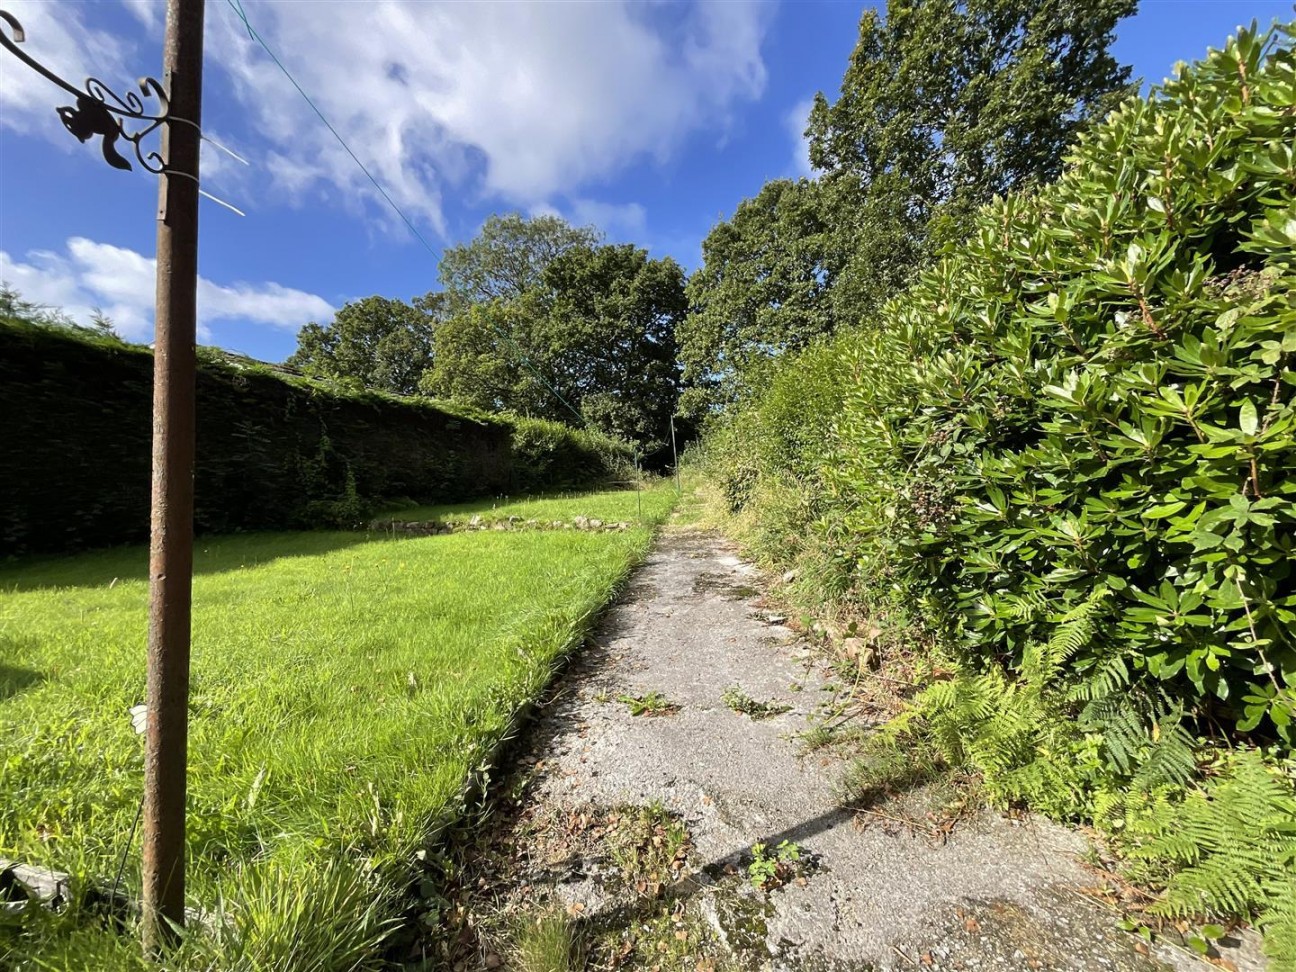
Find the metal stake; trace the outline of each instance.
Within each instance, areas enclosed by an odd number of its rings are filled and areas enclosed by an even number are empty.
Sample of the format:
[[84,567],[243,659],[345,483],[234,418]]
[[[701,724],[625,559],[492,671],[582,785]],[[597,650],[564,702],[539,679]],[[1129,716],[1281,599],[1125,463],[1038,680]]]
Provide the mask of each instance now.
[[161,152],[165,166],[178,175],[163,174],[159,180],[148,658],[142,884],[143,945],[146,955],[155,956],[172,941],[185,916],[185,812],[193,534],[193,482],[195,449],[196,315],[199,167],[204,0],[168,0],[163,82],[174,114],[194,124],[164,126]]
[[674,417],[672,413],[670,417],[670,430],[674,469],[677,488],[677,494],[682,494],[680,475],[678,454],[676,444]]

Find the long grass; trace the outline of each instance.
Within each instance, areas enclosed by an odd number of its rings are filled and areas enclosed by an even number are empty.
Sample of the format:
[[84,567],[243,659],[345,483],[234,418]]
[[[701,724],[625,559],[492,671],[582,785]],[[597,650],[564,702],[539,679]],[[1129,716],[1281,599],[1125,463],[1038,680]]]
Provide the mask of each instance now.
[[[534,697],[651,540],[649,525],[669,512],[672,493],[655,491],[648,520],[623,533],[485,532],[397,540],[352,533],[253,534],[200,540],[196,555],[188,822],[190,897],[193,907],[220,915],[214,942],[193,942],[186,968],[353,970],[368,967],[416,851],[462,811],[466,782],[482,771],[519,707]],[[145,696],[146,550],[129,548],[23,563],[0,569],[0,855],[70,872],[84,885],[113,875],[142,791],[142,746],[127,712]],[[135,946],[88,931],[73,920],[41,919],[34,930],[0,925],[0,966],[78,968],[93,953],[95,968],[134,967]],[[580,501],[593,515],[616,519],[625,495],[602,494]],[[129,854],[124,890],[133,895],[138,881],[138,847]],[[284,949],[305,935],[307,953],[292,952],[287,966]]]

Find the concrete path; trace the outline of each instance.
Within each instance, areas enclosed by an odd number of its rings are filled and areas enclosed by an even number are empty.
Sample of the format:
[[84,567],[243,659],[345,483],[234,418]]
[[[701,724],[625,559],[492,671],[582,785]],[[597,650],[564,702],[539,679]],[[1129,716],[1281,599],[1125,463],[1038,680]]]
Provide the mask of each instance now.
[[[1080,834],[1040,821],[1020,822],[988,811],[958,825],[944,842],[844,810],[836,784],[841,768],[804,755],[796,736],[809,726],[830,694],[832,676],[788,628],[769,624],[755,604],[762,580],[729,543],[711,533],[669,528],[531,733],[519,761],[527,776],[525,795],[503,826],[589,813],[588,808],[660,804],[684,823],[691,843],[682,879],[668,888],[708,928],[727,963],[745,969],[895,969],[1150,970],[1211,968],[1181,949],[1143,943],[1117,927],[1115,913],[1082,892],[1102,881],[1077,861],[1087,846]],[[531,892],[542,884],[573,913],[596,923],[635,922],[635,890],[616,886],[599,843],[566,842],[566,850],[507,879]],[[767,893],[746,880],[752,844],[786,841],[802,848],[803,877]],[[757,701],[777,701],[789,711],[759,721],[731,710],[721,697],[733,685]],[[617,698],[659,692],[679,709],[665,716],[634,715]],[[493,887],[494,899],[508,898],[508,888]],[[1231,957],[1240,970],[1251,964]]]

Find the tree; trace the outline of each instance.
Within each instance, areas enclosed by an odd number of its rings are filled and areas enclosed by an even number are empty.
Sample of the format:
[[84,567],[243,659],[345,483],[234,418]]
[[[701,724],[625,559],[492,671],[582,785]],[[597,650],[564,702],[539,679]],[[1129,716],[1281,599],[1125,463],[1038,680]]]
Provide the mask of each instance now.
[[402,301],[375,296],[348,303],[338,311],[330,325],[309,323],[298,332],[298,348],[286,363],[309,376],[351,381],[360,385],[402,395],[416,394],[421,375],[432,365],[434,333],[448,306],[448,301],[439,294],[429,294],[412,306]]
[[94,307],[92,310],[90,328],[100,335],[107,337],[118,337],[114,323],[110,317],[99,307]]
[[1135,11],[1136,0],[891,0],[884,19],[873,9],[863,13],[859,36],[835,104],[817,94],[807,127],[812,165],[822,173],[844,246],[851,254],[834,297],[838,320],[863,317],[893,293],[940,247],[964,237],[974,210],[994,197],[1053,180],[1061,171],[1065,150],[1090,120],[1102,116],[1131,90],[1129,68],[1120,66],[1109,52],[1117,22]]
[[816,336],[833,330],[833,318],[826,296],[840,262],[833,248],[832,224],[824,207],[824,194],[821,185],[804,179],[770,181],[755,198],[742,201],[732,219],[717,224],[703,242],[703,266],[690,277],[687,292],[692,311],[680,327],[679,342],[685,382],[691,387],[684,407],[690,411],[728,393],[741,371],[755,359],[802,348]]
[[470,243],[445,249],[440,263],[439,274],[443,287],[457,299],[466,303],[481,303],[498,299],[514,299],[539,283],[545,268],[564,252],[576,246],[592,247],[600,241],[599,233],[591,227],[573,227],[560,217],[548,215],[530,218],[515,213],[488,217],[479,233]]
[[890,0],[885,17],[867,10],[836,103],[817,95],[806,129],[816,180],[773,181],[739,207],[733,218],[716,226],[704,243],[704,265],[688,283],[692,311],[680,334],[685,409],[695,414],[732,397],[751,374],[751,366],[806,346],[814,338],[844,326],[867,326],[884,302],[902,289],[941,248],[964,237],[975,209],[998,195],[1027,188],[1058,176],[1066,148],[1085,125],[1130,92],[1129,73],[1109,53],[1117,21],[1135,11],[1136,0]]
[[543,284],[552,301],[541,330],[563,387],[571,389],[587,422],[602,431],[639,443],[646,452],[664,446],[679,393],[676,329],[687,313],[683,270],[670,258],[652,260],[644,249],[629,244],[573,248],[552,262],[544,274]]
[[597,429],[639,442],[646,452],[660,447],[666,440],[679,385],[674,332],[687,309],[682,271],[672,259],[651,260],[645,250],[629,245],[607,246],[575,245],[548,264],[536,282],[514,298],[475,303],[448,319],[437,331],[435,364],[422,383],[423,392],[492,410],[500,410],[576,424],[584,422]]
[[557,377],[547,371],[548,364],[537,345],[535,323],[543,314],[542,302],[534,289],[512,301],[500,299],[472,304],[445,320],[436,330],[434,364],[422,377],[418,389],[425,395],[452,400],[487,411],[511,411],[523,415],[571,421],[573,417],[549,389]]

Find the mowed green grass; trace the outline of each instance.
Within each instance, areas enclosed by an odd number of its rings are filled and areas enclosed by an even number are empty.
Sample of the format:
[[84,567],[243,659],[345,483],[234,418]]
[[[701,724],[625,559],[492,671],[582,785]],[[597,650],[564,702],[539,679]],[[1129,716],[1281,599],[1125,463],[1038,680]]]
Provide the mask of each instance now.
[[635,522],[641,518],[656,523],[669,512],[675,500],[673,483],[662,482],[651,488],[638,491],[633,489],[611,492],[486,499],[451,505],[421,506],[387,511],[385,518],[409,522],[436,520],[458,523],[479,514],[485,521],[517,516],[524,520],[535,519],[546,525],[555,521],[571,522],[581,516],[606,522]]
[[[643,496],[650,519],[625,532],[526,531],[466,533],[405,540],[352,533],[256,534],[199,539],[196,556],[190,732],[189,837],[191,904],[219,913],[222,942],[190,967],[362,969],[413,871],[416,852],[461,813],[466,782],[482,771],[520,706],[534,698],[651,541],[649,525],[668,514],[674,493],[660,488]],[[131,728],[128,709],[145,698],[146,549],[130,548],[22,563],[0,569],[0,855],[100,879],[114,873],[142,790],[142,744]],[[52,968],[79,967],[89,954],[104,967],[132,967],[137,948],[129,939],[79,927],[69,919],[33,935],[0,925],[0,966],[38,957]],[[609,492],[580,499],[589,516],[624,519],[625,494]],[[123,882],[132,893],[138,882],[138,844]]]

